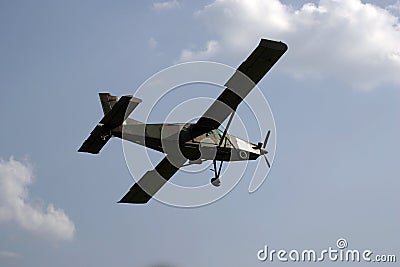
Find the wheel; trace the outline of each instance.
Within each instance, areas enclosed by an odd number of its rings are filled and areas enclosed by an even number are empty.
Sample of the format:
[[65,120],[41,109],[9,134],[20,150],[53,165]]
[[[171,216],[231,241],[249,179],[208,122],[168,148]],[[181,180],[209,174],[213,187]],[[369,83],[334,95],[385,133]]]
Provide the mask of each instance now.
[[218,178],[212,178],[211,180],[211,184],[216,187],[219,187],[221,183],[220,179]]

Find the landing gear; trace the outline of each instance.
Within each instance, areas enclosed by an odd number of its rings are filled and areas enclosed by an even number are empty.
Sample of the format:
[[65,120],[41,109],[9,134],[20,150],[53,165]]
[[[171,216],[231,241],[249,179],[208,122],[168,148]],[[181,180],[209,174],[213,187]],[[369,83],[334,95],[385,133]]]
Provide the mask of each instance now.
[[211,180],[211,184],[216,187],[219,187],[221,183],[220,179],[218,178],[212,178]]
[[216,187],[219,187],[221,183],[220,179],[219,178],[221,172],[223,161],[220,161],[220,164],[218,170],[217,169],[217,164],[215,158],[213,161],[213,165],[214,169],[209,169],[213,171],[214,171],[215,177],[211,179],[211,184]]

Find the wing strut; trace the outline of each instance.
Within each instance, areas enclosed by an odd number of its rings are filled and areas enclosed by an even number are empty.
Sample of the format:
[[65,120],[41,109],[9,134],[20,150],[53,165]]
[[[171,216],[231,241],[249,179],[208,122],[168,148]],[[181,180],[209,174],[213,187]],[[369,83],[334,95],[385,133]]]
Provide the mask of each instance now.
[[235,113],[235,111],[233,111],[231,115],[227,124],[227,126],[224,131],[219,143],[218,147],[220,147],[221,146],[226,135],[231,123]]

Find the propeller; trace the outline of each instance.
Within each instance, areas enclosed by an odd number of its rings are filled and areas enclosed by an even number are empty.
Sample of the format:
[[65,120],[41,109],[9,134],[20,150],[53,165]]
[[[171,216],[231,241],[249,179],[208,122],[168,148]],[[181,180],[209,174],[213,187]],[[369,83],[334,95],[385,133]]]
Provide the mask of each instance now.
[[265,148],[267,144],[271,131],[270,129],[267,133],[266,137],[263,144],[262,148]]
[[267,155],[264,155],[264,159],[265,159],[268,166],[269,169],[271,167],[267,157],[265,156]]
[[268,131],[265,138],[264,142],[261,147],[261,143],[258,143],[258,147],[260,150],[260,154],[262,154],[263,155],[266,162],[269,168],[271,167],[270,163],[267,157],[266,156],[267,152],[268,153],[266,149],[265,148],[268,142],[270,136],[271,130],[268,130]]

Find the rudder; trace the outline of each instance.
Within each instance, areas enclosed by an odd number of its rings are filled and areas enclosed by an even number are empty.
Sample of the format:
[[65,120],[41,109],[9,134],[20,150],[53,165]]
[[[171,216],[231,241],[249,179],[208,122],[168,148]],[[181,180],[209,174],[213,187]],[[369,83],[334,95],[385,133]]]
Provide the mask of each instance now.
[[113,107],[119,99],[117,96],[112,95],[109,93],[99,93],[99,96],[102,107],[104,114],[104,115],[108,113]]

